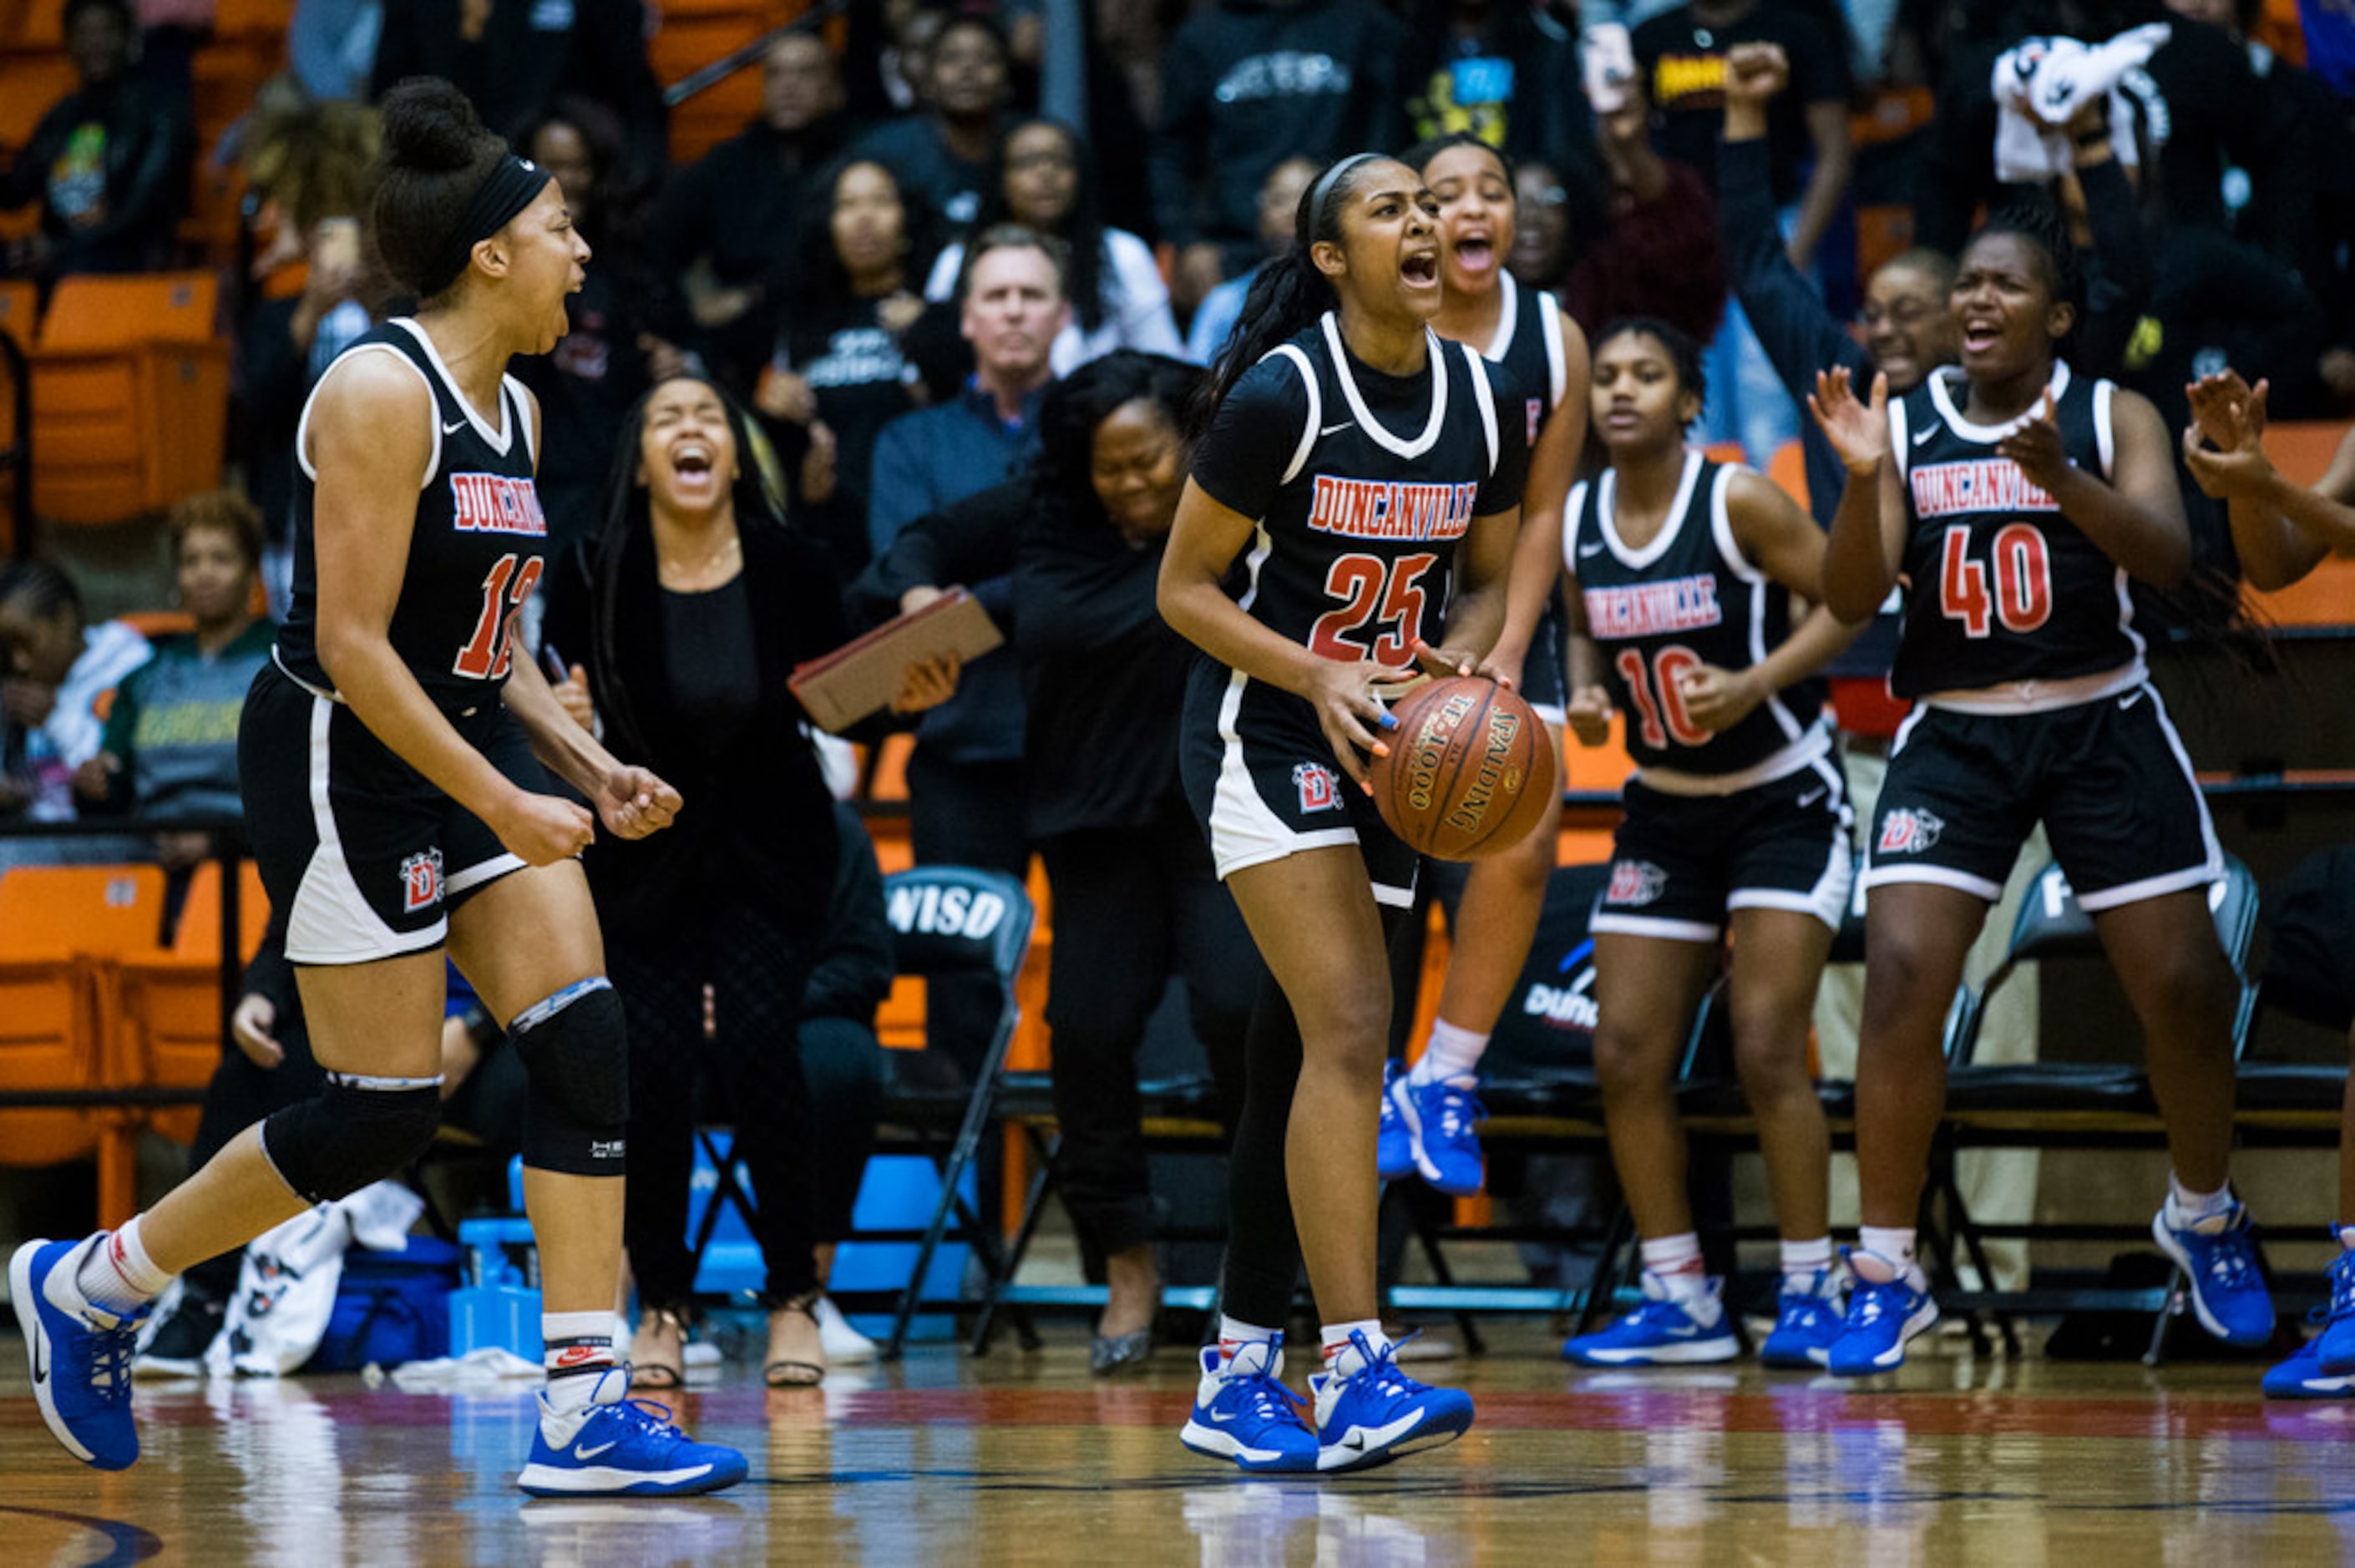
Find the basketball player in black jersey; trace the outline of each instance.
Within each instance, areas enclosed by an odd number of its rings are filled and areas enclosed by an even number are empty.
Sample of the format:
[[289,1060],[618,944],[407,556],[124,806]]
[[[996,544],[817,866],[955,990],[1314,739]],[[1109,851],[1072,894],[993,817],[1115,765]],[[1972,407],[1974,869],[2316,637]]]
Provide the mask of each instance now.
[[1834,370],[1812,401],[1850,473],[1879,470],[1879,515],[1842,507],[1825,557],[1825,600],[1837,614],[1861,621],[1902,579],[1906,614],[1891,688],[1917,705],[1898,736],[1868,844],[1867,980],[1856,1090],[1862,1230],[1846,1330],[1830,1355],[1833,1373],[1859,1376],[1902,1365],[1906,1341],[1938,1316],[1913,1254],[1915,1215],[1944,1099],[1943,1026],[1965,959],[2031,823],[2041,820],[2080,904],[2091,916],[2144,1032],[2150,1082],[2166,1124],[2172,1172],[2153,1235],[2190,1277],[2194,1309],[2209,1331],[2237,1345],[2264,1343],[2275,1321],[2243,1210],[2228,1184],[2234,1086],[2230,1040],[2236,990],[2206,905],[2222,857],[2188,759],[2147,674],[2126,578],[2169,588],[2188,571],[2191,551],[2167,429],[2147,399],[2073,372],[2056,352],[2076,318],[2074,269],[2065,238],[2004,221],[1980,230],[1962,254],[1952,297],[1963,359],[1887,408],[1880,377],[1866,407]]
[[[2276,591],[2305,578],[2332,555],[2355,555],[2355,430],[2341,439],[2324,474],[2308,489],[2275,471],[2262,444],[2269,385],[2262,378],[2253,389],[2238,373],[2229,370],[2203,377],[2187,388],[2193,418],[2182,437],[2185,462],[2204,493],[2227,502],[2230,525],[2245,581],[2261,591]],[[2355,1396],[2355,1073],[2342,1098],[2336,1220],[2330,1228],[2336,1250],[2328,1270],[2331,1288],[2322,1331],[2264,1376],[2263,1388],[2270,1397],[2307,1398]]]
[[[1607,471],[1572,491],[1559,547],[1571,617],[1569,724],[1583,744],[1602,744],[1614,712],[1626,715],[1626,747],[1638,769],[1626,786],[1609,880],[1593,919],[1598,1023],[1593,1046],[1611,1151],[1640,1237],[1645,1301],[1625,1319],[1564,1344],[1568,1360],[1602,1367],[1731,1361],[1740,1351],[1717,1281],[1708,1278],[1687,1192],[1686,1141],[1674,1092],[1675,1065],[1696,1006],[1733,938],[1729,1001],[1737,1070],[1755,1117],[1781,1234],[1783,1282],[1775,1328],[1761,1349],[1767,1365],[1820,1366],[1841,1319],[1828,1218],[1828,1136],[1806,1058],[1814,993],[1851,887],[1849,819],[1818,673],[1857,630],[1794,601],[1819,585],[1825,535],[1809,516],[1762,474],[1707,461],[1684,440],[1705,398],[1699,348],[1672,325],[1640,318],[1607,325],[1595,342],[1591,416],[1611,458]],[[1869,508],[1878,496],[1869,481],[1848,487]]]
[[[1583,334],[1550,292],[1522,290],[1503,264],[1516,238],[1515,175],[1506,155],[1469,132],[1458,132],[1418,144],[1402,160],[1419,170],[1439,204],[1446,249],[1442,307],[1432,326],[1444,340],[1466,344],[1506,368],[1521,390],[1519,407],[1499,410],[1507,430],[1522,436],[1529,449],[1529,467],[1505,626],[1490,661],[1549,724],[1549,742],[1560,757],[1564,722],[1563,632],[1553,584],[1559,572],[1561,510],[1584,445],[1589,353]],[[1511,994],[1536,930],[1559,845],[1560,792],[1536,828],[1512,848],[1468,865],[1437,862],[1432,869],[1460,888],[1450,962],[1431,1033],[1412,1068],[1386,1083],[1377,1162],[1385,1180],[1420,1175],[1441,1192],[1461,1195],[1479,1190],[1484,1166],[1476,1130],[1477,1072],[1487,1042]]]
[[[150,1212],[80,1243],[28,1243],[12,1260],[12,1283],[45,1418],[69,1450],[100,1468],[123,1468],[138,1457],[129,1399],[131,1349],[149,1303],[176,1273],[303,1212],[409,1168],[437,1128],[446,948],[505,1026],[531,1078],[524,1147],[526,1202],[539,1242],[548,1374],[523,1489],[546,1495],[675,1494],[712,1490],[743,1478],[742,1455],[687,1440],[659,1407],[630,1402],[612,1343],[620,1258],[626,1063],[619,1004],[604,979],[597,923],[576,857],[596,826],[632,838],[662,829],[681,805],[676,791],[646,770],[620,763],[566,715],[514,639],[517,613],[542,570],[547,527],[533,486],[538,406],[504,371],[511,355],[552,348],[589,256],[553,180],[478,124],[469,102],[445,81],[405,81],[384,102],[385,165],[373,215],[384,263],[424,304],[354,344],[322,377],[298,425],[295,597],[273,658],[251,687],[240,731],[240,770],[253,848],[297,974],[325,1090],[246,1132]],[[595,813],[551,792],[542,759],[592,802]]]
[[[1262,270],[1204,398],[1202,437],[1164,558],[1157,594],[1164,618],[1204,652],[1189,680],[1180,764],[1214,858],[1272,971],[1247,1036],[1247,1093],[1235,1139],[1220,1346],[1208,1351],[1187,1445],[1251,1469],[1349,1470],[1455,1437],[1471,1425],[1468,1397],[1419,1384],[1400,1372],[1377,1315],[1375,1145],[1390,1012],[1385,927],[1412,902],[1416,855],[1383,826],[1366,790],[1364,759],[1389,718],[1378,691],[1423,669],[1468,673],[1497,637],[1518,524],[1528,444],[1507,417],[1520,397],[1503,370],[1432,334],[1444,253],[1434,202],[1417,172],[1391,158],[1359,154],[1327,168],[1301,196],[1294,249]],[[1280,1383],[1281,1335],[1303,1255],[1324,1326],[1325,1373],[1315,1378],[1314,1431]]]

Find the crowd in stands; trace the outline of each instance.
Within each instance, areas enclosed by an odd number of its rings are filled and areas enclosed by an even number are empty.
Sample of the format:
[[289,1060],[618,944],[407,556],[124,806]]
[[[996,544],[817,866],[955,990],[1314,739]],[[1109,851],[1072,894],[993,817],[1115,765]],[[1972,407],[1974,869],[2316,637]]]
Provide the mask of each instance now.
[[[1074,1216],[1117,1287],[1098,1330],[1101,1370],[1124,1365],[1158,1296],[1132,1065],[1146,1018],[1175,975],[1221,1075],[1230,1071],[1259,969],[1139,713],[1174,714],[1186,653],[1152,613],[1151,576],[1184,470],[1174,413],[1190,374],[1222,348],[1254,271],[1287,242],[1303,189],[1335,155],[1469,131],[1514,159],[1519,226],[1505,264],[1526,288],[1552,290],[1590,338],[1617,317],[1657,317],[1708,346],[1700,440],[1737,443],[1758,469],[1803,437],[1815,517],[1828,524],[1841,472],[1798,403],[1834,355],[1910,386],[1955,352],[1942,296],[1976,211],[2021,201],[2047,207],[2083,253],[2088,305],[2070,357],[2184,418],[2184,383],[2227,368],[2268,382],[2275,419],[2355,414],[2355,23],[2341,7],[2259,0],[853,0],[835,20],[779,35],[758,59],[758,117],[684,159],[646,45],[666,17],[655,0],[294,0],[285,66],[216,145],[197,145],[187,69],[212,6],[63,0],[60,36],[77,83],[0,162],[0,207],[38,214],[0,253],[0,273],[37,281],[188,264],[180,229],[194,167],[237,167],[249,187],[235,302],[234,491],[185,499],[171,516],[182,630],[157,639],[88,616],[69,577],[34,561],[0,570],[0,816],[43,821],[234,813],[237,704],[272,644],[305,398],[341,347],[410,302],[386,284],[368,230],[376,95],[409,75],[442,75],[559,183],[594,255],[560,345],[521,371],[545,414],[538,490],[564,567],[548,574],[545,644],[577,712],[681,787],[695,809],[645,845],[600,844],[590,863],[636,1053],[630,1245],[654,1323],[639,1367],[677,1372],[691,1276],[681,1248],[691,1098],[674,1065],[709,1037],[738,1103],[762,1106],[763,1136],[740,1145],[761,1184],[807,1197],[761,1208],[773,1305],[772,1382],[813,1381],[824,1256],[845,1232],[880,1075],[870,1024],[889,965],[828,951],[876,930],[840,913],[879,902],[866,841],[838,811],[783,680],[794,662],[961,583],[1009,634],[1002,652],[912,678],[891,723],[917,729],[908,779],[914,858],[1025,873],[1039,852],[1060,906],[1051,1001]],[[1998,157],[2020,112],[2003,84],[2042,37],[2130,48],[2133,61],[2026,140],[2043,167]],[[226,1070],[240,1117],[273,1102],[261,1077],[309,1070],[277,973],[255,980]],[[933,1042],[971,1071],[997,1001],[943,983],[931,996]],[[2184,479],[2207,557],[2230,565],[2224,510]],[[108,847],[185,869],[202,846],[171,839]],[[735,497],[725,528],[673,498],[715,482]],[[1772,43],[1748,85],[1729,93],[1730,51]],[[72,850],[0,837],[0,864]]]

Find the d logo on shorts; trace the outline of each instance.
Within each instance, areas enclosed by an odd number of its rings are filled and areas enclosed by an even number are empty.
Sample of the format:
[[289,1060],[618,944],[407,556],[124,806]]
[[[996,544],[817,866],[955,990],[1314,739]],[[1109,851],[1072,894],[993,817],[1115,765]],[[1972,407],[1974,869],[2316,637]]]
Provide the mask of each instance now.
[[441,852],[436,849],[411,854],[401,863],[400,869],[403,883],[405,913],[414,913],[435,906],[441,902],[442,862]]
[[1305,814],[1336,809],[1340,805],[1337,776],[1332,768],[1317,763],[1302,763],[1295,767],[1293,776],[1298,793],[1299,810]]
[[1624,860],[1614,863],[1604,901],[1608,905],[1638,906],[1655,902],[1665,889],[1668,877],[1663,869],[1651,863]]
[[1902,808],[1890,811],[1884,818],[1875,851],[1877,854],[1917,853],[1927,850],[1938,842],[1945,825],[1941,818],[1924,810]]

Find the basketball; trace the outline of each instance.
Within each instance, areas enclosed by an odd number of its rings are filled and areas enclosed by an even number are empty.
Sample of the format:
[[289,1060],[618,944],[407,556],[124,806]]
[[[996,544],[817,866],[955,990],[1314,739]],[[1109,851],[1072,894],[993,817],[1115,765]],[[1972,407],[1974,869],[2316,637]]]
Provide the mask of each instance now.
[[1417,685],[1391,706],[1398,726],[1385,736],[1391,754],[1372,758],[1369,774],[1380,815],[1394,832],[1421,853],[1449,860],[1469,860],[1500,853],[1524,838],[1539,822],[1556,784],[1550,731],[1520,695],[1486,678],[1447,676]]

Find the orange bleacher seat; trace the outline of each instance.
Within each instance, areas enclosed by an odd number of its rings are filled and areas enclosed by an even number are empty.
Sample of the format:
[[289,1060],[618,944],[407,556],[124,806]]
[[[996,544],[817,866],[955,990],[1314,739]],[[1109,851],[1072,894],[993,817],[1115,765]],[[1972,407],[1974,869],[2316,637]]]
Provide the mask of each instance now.
[[[190,884],[172,948],[125,956],[117,966],[112,1080],[124,1086],[201,1089],[209,1082],[223,1049],[218,862],[199,864]],[[239,956],[241,966],[258,949],[270,913],[256,865],[241,862]],[[143,1116],[145,1125],[178,1143],[192,1142],[200,1113],[194,1107],[156,1109]]]
[[[666,87],[751,42],[805,8],[791,0],[663,0],[654,7],[658,15],[647,46],[649,62],[657,79]],[[719,143],[743,131],[762,111],[762,73],[757,62],[669,109],[668,148],[673,164],[693,163]]]
[[1567,766],[1565,790],[1574,792],[1618,792],[1635,768],[1625,744],[1625,715],[1614,717],[1609,736],[1603,746],[1591,747],[1580,744],[1573,736],[1567,741],[1565,748]]
[[37,291],[30,280],[0,280],[0,330],[13,337],[20,347],[29,352],[35,344],[37,317]]
[[1911,207],[1901,203],[1859,207],[1857,210],[1858,249],[1858,277],[1868,281],[1876,270],[1914,246],[1914,213]]
[[79,88],[80,80],[61,51],[53,46],[30,48],[13,45],[0,48],[0,149],[12,154],[25,146],[41,120],[54,105]]
[[1795,439],[1782,443],[1771,456],[1766,475],[1805,511],[1809,505],[1804,448],[1801,441]]
[[1745,464],[1748,461],[1745,450],[1739,440],[1721,440],[1705,443],[1701,449],[1704,456],[1711,461],[1726,465]]
[[74,277],[59,283],[44,317],[34,355],[35,508],[63,522],[112,522],[162,509],[181,496],[219,485],[229,402],[229,346],[213,333],[218,285],[211,273],[190,272],[119,277]]
[[[2250,589],[2246,597],[2257,620],[2275,625],[2355,626],[2355,559],[2334,556],[2324,559],[2310,575],[2286,588],[2269,594]],[[2273,422],[2263,439],[2268,455],[2283,476],[2303,485],[2314,486],[2328,469],[2339,447],[2354,427],[2338,422]]]
[[61,49],[63,42],[63,0],[0,0],[0,49]]
[[215,0],[212,37],[217,41],[250,38],[273,41],[282,48],[295,7],[294,0]]

